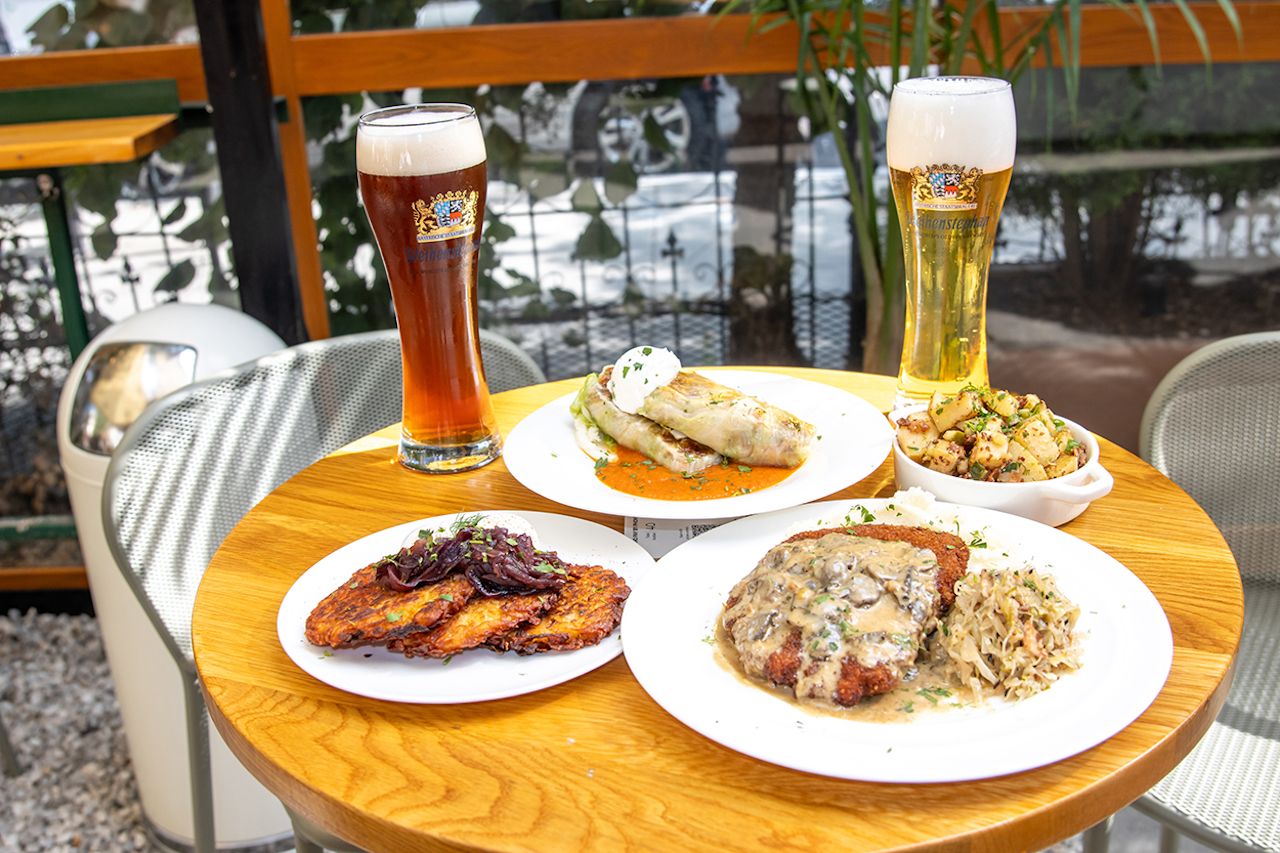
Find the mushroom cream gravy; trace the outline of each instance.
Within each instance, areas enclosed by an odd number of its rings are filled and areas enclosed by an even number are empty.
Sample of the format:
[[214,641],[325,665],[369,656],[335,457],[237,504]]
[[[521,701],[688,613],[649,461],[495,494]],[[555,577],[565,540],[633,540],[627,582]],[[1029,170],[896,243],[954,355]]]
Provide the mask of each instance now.
[[799,539],[776,545],[732,591],[720,621],[746,675],[776,684],[777,658],[770,667],[770,658],[777,654],[794,659],[795,633],[799,632],[798,666],[793,666],[795,695],[798,702],[836,708],[834,697],[847,659],[867,669],[883,668],[898,681],[910,675],[926,636],[936,625],[940,599],[937,587],[938,564],[933,552],[899,541],[883,541],[836,531],[814,538]]
[[877,723],[907,723],[923,714],[969,706],[952,681],[949,668],[943,663],[931,658],[906,671],[900,685],[889,693],[868,698],[854,706],[846,707],[830,703],[798,702],[789,688],[768,685],[747,676],[743,669],[739,656],[722,624],[717,627],[714,639],[714,659],[718,666],[738,679],[757,688],[764,686],[779,698],[810,714]]

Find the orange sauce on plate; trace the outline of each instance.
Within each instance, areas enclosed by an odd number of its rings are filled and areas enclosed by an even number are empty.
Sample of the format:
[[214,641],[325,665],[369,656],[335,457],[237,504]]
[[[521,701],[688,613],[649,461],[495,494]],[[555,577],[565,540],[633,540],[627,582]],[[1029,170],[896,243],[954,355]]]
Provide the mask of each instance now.
[[639,452],[623,447],[617,447],[617,461],[597,466],[595,471],[597,478],[607,486],[625,493],[653,499],[692,501],[718,499],[756,492],[781,482],[794,472],[795,468],[741,465],[732,461],[710,467],[700,472],[687,475],[673,472],[653,462]]

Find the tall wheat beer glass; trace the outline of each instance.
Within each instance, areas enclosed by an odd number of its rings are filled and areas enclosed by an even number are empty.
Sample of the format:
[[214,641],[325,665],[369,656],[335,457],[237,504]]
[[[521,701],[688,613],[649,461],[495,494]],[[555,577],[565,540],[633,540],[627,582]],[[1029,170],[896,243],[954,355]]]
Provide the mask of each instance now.
[[398,460],[411,469],[439,473],[463,471],[482,466],[500,455],[501,444],[480,357],[477,308],[479,246],[486,198],[486,154],[481,128],[473,109],[461,104],[425,104],[379,109],[360,117],[357,133],[357,163],[360,191],[389,279],[401,339],[403,368],[403,420]]
[[905,260],[906,317],[896,405],[902,407],[928,398],[936,389],[949,394],[968,384],[988,384],[985,320],[988,274],[999,217],[1011,176],[1016,144],[1016,118],[1010,85],[1004,80],[972,77],[913,78],[896,84],[891,100],[887,137],[887,154],[892,190],[902,231]]

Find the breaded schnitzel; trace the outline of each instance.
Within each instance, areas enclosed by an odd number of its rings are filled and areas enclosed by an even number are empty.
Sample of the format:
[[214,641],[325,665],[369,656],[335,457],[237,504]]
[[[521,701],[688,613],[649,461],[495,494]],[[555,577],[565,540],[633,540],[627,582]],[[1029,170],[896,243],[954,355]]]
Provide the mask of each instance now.
[[[938,615],[942,615],[949,609],[955,598],[954,585],[967,571],[969,549],[962,538],[952,533],[937,531],[928,528],[885,524],[863,524],[843,529],[855,535],[885,541],[901,541],[916,547],[932,551],[938,562],[937,586],[942,606]],[[786,541],[793,541],[805,538],[813,538],[834,531],[828,530],[818,530],[796,534]]]
[[954,599],[954,585],[967,568],[968,549],[960,537],[923,528],[871,524],[798,533],[776,546],[732,589],[721,618],[747,675],[793,689],[798,701],[846,707],[896,688],[908,668],[914,665],[925,636]]

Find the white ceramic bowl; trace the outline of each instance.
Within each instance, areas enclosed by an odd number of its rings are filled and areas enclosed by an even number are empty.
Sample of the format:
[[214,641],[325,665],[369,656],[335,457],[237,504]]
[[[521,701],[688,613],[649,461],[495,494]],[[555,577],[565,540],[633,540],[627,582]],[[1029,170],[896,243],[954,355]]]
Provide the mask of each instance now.
[[[943,501],[992,509],[1018,515],[1056,528],[1079,516],[1090,503],[1107,495],[1113,487],[1113,477],[1100,463],[1098,442],[1090,432],[1074,422],[1063,419],[1074,438],[1086,448],[1087,462],[1074,473],[1058,478],[1039,482],[1005,483],[978,481],[940,473],[910,459],[902,449],[895,436],[893,444],[895,478],[899,489],[918,487],[930,492]],[[902,417],[919,409],[893,413],[897,417]]]

